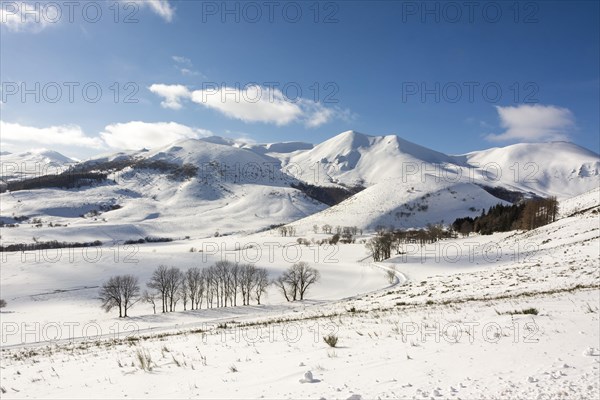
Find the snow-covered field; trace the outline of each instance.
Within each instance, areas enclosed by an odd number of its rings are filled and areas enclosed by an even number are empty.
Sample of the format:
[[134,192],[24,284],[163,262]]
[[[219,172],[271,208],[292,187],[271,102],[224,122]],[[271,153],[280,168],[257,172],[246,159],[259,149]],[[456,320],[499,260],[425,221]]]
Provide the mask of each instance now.
[[[57,253],[48,251],[46,258],[21,260],[22,254],[6,254],[2,266],[2,296],[10,305],[2,311],[2,345],[1,386],[3,398],[180,398],[512,398],[597,398],[600,394],[599,272],[600,254],[599,198],[597,189],[563,203],[563,219],[530,232],[518,231],[445,240],[424,246],[405,245],[402,253],[383,263],[373,263],[362,243],[335,246],[295,246],[295,237],[283,238],[273,231],[252,234],[139,245],[139,250],[101,248],[102,254],[95,263],[90,260],[96,253],[92,248],[87,260],[77,251],[52,264],[47,258]],[[298,258],[309,262],[320,270],[324,279],[309,292],[308,300],[288,304],[272,287],[263,304],[153,315],[150,306],[138,304],[131,311],[130,318],[121,320],[100,310],[96,287],[109,275],[134,272],[143,283],[159,263],[185,268],[208,265],[222,258],[255,261],[274,277]],[[322,338],[331,333],[339,338],[336,348],[328,346]],[[394,270],[397,278],[390,284],[385,271]],[[322,235],[305,233],[303,237],[319,239]],[[190,253],[191,246],[204,251]]]

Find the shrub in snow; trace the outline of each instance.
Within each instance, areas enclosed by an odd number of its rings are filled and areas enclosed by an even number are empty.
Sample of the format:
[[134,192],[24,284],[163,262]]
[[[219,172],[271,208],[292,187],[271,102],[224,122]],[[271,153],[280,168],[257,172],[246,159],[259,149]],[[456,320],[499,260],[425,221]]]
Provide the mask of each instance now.
[[325,343],[329,345],[331,347],[336,347],[338,341],[338,337],[332,334],[324,337],[323,338]]

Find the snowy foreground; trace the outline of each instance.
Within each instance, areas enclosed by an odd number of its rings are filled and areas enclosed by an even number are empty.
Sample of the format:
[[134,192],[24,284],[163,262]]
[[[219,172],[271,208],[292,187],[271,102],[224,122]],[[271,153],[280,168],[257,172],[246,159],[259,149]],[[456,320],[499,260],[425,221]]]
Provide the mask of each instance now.
[[[588,399],[600,397],[599,244],[598,191],[562,204],[562,220],[529,232],[512,232],[447,240],[423,247],[406,245],[403,253],[381,264],[372,263],[363,244],[341,245],[334,251],[303,246],[300,257],[318,267],[324,277],[303,302],[287,303],[271,288],[263,305],[153,315],[149,305],[135,305],[129,319],[121,320],[100,310],[96,287],[110,274],[135,273],[143,282],[160,262],[183,268],[209,264],[223,256],[211,253],[207,239],[142,245],[134,263],[115,263],[114,252],[107,250],[96,263],[78,260],[51,263],[46,259],[23,262],[18,255],[9,255],[2,265],[2,296],[10,305],[2,313],[1,389],[3,398],[329,398],[349,399],[394,398],[521,398],[534,399],[567,398]],[[268,233],[222,238],[229,249],[253,242],[256,248],[266,249],[268,243],[292,244],[296,238],[281,238]],[[273,278],[285,268],[287,255],[280,249],[271,254],[264,250],[257,264],[267,268]],[[322,339],[331,333],[340,338],[335,348],[328,346]],[[396,276],[391,284],[385,271],[394,270]],[[188,251],[191,246],[205,249],[206,254]]]

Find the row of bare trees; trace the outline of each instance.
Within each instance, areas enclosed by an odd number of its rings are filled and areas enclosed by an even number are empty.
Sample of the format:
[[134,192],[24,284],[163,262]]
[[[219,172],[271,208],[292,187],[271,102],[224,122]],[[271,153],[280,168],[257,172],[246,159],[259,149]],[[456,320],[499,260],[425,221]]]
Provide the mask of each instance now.
[[[120,275],[109,278],[100,288],[99,295],[104,311],[109,312],[116,307],[119,311],[119,317],[127,317],[128,310],[140,300],[152,305],[155,315],[158,307],[163,313],[176,311],[177,304],[183,304],[183,309],[200,310],[203,306],[207,308],[237,306],[240,297],[243,305],[249,305],[254,299],[259,305],[271,282],[266,269],[257,267],[252,264],[242,264],[225,261],[219,261],[209,268],[203,269],[195,267],[183,271],[176,267],[159,266],[153,272],[145,290],[141,295],[138,278],[132,275]],[[283,293],[287,301],[302,299],[309,287],[319,279],[318,271],[302,262],[293,265],[278,279],[273,282],[280,288],[283,288]]]
[[154,312],[159,304],[163,313],[175,311],[176,305],[181,301],[184,310],[188,310],[188,304],[191,310],[201,309],[204,303],[206,308],[236,306],[241,296],[243,305],[249,305],[252,299],[256,300],[258,304],[270,283],[266,269],[258,268],[252,264],[242,264],[225,261],[220,261],[207,269],[191,268],[184,272],[175,267],[159,266],[153,273],[150,280],[147,284],[148,290],[144,291],[142,298],[153,306]]

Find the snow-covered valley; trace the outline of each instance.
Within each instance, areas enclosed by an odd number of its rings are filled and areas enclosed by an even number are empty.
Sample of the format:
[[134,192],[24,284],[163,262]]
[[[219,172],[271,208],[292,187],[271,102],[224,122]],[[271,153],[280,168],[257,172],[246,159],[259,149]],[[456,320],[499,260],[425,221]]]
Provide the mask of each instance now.
[[[77,217],[72,205],[112,198],[123,189],[123,183],[68,190],[46,189],[2,193],[2,217],[12,214],[36,216],[42,220],[40,228],[30,222],[2,228],[2,244],[49,240],[80,241],[102,240],[103,246],[2,253],[1,289],[8,306],[2,310],[2,350],[1,389],[5,398],[158,398],[173,397],[200,398],[596,398],[600,392],[599,272],[600,252],[600,190],[596,188],[560,202],[560,219],[531,231],[513,231],[444,239],[429,244],[405,243],[397,254],[382,262],[374,262],[363,242],[374,236],[369,224],[385,219],[386,204],[409,204],[412,195],[384,190],[388,181],[377,183],[331,208],[284,184],[273,184],[275,191],[288,192],[287,205],[297,196],[306,216],[285,210],[281,220],[297,230],[284,238],[278,228],[262,230],[277,219],[248,223],[234,212],[220,214],[198,198],[205,192],[189,192],[190,181],[174,188],[170,179],[145,172],[128,181],[130,188],[140,184],[140,176],[152,180],[133,202],[99,216]],[[223,259],[264,267],[274,279],[293,262],[304,261],[320,270],[321,278],[304,301],[288,302],[273,285],[268,289],[260,305],[208,308],[155,314],[149,303],[136,303],[125,320],[101,310],[97,291],[109,275],[133,274],[144,284],[158,265],[205,268]],[[415,228],[449,214],[465,215],[454,198],[464,196],[482,208],[502,201],[472,183],[449,184],[432,180],[410,190],[428,193],[429,205],[422,220],[407,219]],[[311,227],[331,221],[346,225],[353,221],[364,229],[352,243],[317,244],[330,236]],[[254,198],[234,202],[234,207],[257,209],[272,217],[273,204],[265,202],[261,186],[227,182],[237,193],[259,193]],[[172,242],[123,245],[122,240],[150,235],[173,237]],[[330,333],[339,341],[332,348],[323,341]],[[135,218],[155,212],[159,215],[148,221]],[[157,195],[156,204],[142,207],[150,196]],[[216,223],[222,233],[228,225],[232,231],[214,236]],[[192,189],[212,190],[210,183]]]

